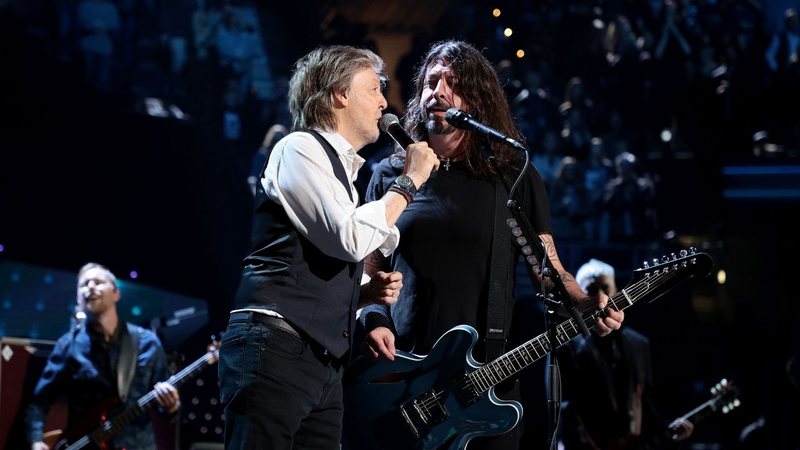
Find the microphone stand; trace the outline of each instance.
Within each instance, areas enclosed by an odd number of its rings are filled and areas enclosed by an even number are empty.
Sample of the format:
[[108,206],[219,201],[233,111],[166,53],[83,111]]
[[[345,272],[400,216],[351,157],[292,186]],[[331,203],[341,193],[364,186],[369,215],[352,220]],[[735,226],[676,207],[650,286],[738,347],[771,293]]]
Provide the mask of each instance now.
[[[561,394],[560,375],[556,356],[557,344],[557,327],[558,323],[555,319],[558,311],[562,305],[577,325],[584,337],[590,337],[590,332],[576,306],[574,301],[569,295],[560,276],[547,255],[544,245],[525,214],[524,214],[518,201],[514,198],[515,190],[524,175],[529,163],[527,150],[524,165],[513,187],[509,188],[497,165],[496,158],[489,155],[489,159],[509,193],[509,197],[506,204],[527,242],[533,243],[538,241],[539,245],[527,245],[538,262],[541,268],[541,276],[549,278],[553,286],[550,293],[544,293],[544,283],[542,283],[542,293],[536,295],[544,301],[546,313],[545,318],[547,330],[548,344],[548,370],[546,374],[546,383],[549,387],[548,392],[548,435],[550,440],[550,448],[557,448],[556,435],[561,409]],[[536,236],[535,241],[530,238]]]

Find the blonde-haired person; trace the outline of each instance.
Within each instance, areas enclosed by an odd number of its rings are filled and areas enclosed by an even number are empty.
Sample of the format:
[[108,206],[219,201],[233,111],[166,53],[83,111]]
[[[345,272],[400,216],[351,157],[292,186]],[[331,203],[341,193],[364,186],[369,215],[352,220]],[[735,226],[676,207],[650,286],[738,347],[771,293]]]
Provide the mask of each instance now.
[[[154,389],[160,413],[168,416],[176,412],[180,405],[178,390],[165,382],[170,376],[165,353],[156,334],[151,331],[120,320],[116,306],[122,297],[116,277],[108,268],[96,263],[87,263],[78,271],[77,300],[78,310],[85,315],[72,330],[59,338],[36,386],[32,400],[26,411],[27,436],[33,450],[45,450],[50,447],[44,442],[43,427],[50,405],[62,395],[66,396],[68,403],[68,430],[79,430],[87,423],[101,423],[101,414],[114,412],[104,410],[101,406],[113,404],[114,399],[120,400],[120,405],[113,410],[121,411],[135,405],[136,401]],[[141,449],[156,450],[156,445],[150,416],[146,414],[134,419],[106,444],[111,449]],[[63,436],[68,439],[77,439],[82,436]],[[129,373],[125,368],[132,366],[134,371]]]

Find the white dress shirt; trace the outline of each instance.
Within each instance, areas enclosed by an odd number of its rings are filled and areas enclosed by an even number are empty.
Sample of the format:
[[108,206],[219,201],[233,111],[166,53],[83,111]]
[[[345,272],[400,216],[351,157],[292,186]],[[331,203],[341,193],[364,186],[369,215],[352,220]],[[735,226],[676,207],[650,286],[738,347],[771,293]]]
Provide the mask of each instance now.
[[276,143],[260,181],[270,199],[282,205],[296,229],[325,254],[342,260],[356,262],[361,260],[378,248],[387,257],[399,244],[399,230],[394,226],[390,228],[387,224],[385,203],[380,200],[358,206],[358,193],[354,184],[359,168],[366,162],[340,134],[318,131],[333,146],[349,178],[349,186],[353,200],[349,196],[343,185],[334,174],[330,159],[320,144],[311,134],[304,132],[291,133]]

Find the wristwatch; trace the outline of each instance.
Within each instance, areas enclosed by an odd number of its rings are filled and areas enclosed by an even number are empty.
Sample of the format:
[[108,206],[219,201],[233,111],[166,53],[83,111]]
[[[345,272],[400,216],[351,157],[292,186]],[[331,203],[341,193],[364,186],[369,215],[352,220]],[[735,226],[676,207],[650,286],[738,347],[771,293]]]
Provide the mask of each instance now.
[[407,192],[412,196],[416,195],[417,188],[414,184],[413,179],[407,175],[404,174],[397,177],[394,181],[393,185]]

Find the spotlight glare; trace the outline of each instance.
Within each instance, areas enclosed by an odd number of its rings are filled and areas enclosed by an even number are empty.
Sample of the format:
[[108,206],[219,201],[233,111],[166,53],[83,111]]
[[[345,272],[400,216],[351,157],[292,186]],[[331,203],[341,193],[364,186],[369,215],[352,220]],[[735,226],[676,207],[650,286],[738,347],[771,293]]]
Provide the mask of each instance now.
[[509,37],[513,34],[513,30],[510,28],[505,28],[504,33],[505,36],[508,37]]
[[727,276],[726,271],[721,269],[717,273],[717,281],[719,285],[725,284]]
[[522,49],[518,49],[516,52],[516,57],[521,59],[522,58],[525,56],[525,51]]
[[494,8],[492,12],[492,16],[496,18],[501,16],[502,13],[500,9],[498,8]]
[[663,142],[670,142],[672,138],[672,134],[670,130],[669,129],[665,129],[661,132],[660,136]]

